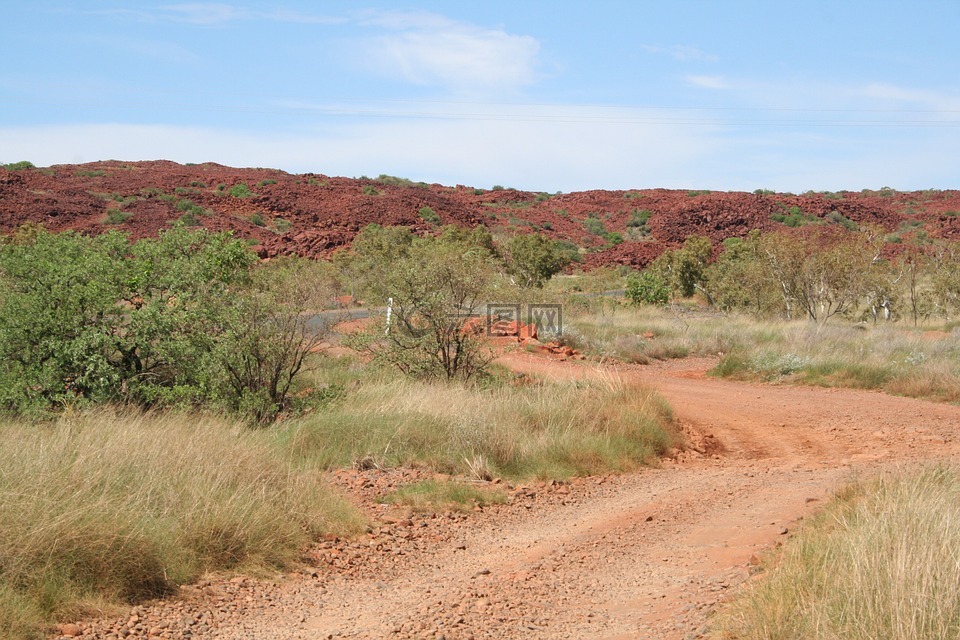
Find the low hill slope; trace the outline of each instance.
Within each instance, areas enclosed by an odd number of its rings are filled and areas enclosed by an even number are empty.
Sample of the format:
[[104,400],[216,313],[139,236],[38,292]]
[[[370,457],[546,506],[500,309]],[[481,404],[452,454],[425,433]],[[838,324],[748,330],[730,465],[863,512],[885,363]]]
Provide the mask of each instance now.
[[496,232],[513,233],[533,230],[586,249],[584,265],[622,264],[640,267],[691,235],[708,235],[716,244],[731,236],[744,236],[754,229],[765,230],[816,223],[850,225],[867,223],[881,227],[893,240],[921,232],[933,237],[960,238],[960,191],[899,192],[891,190],[794,194],[667,190],[589,191],[566,194],[537,193],[498,188],[490,190],[419,183],[389,176],[356,179],[310,174],[296,175],[273,169],[233,168],[211,163],[183,165],[168,161],[104,162],[11,170],[0,168],[0,232],[9,232],[28,221],[55,230],[73,229],[90,234],[119,228],[136,238],[154,235],[177,220],[215,230],[229,230],[257,245],[262,257],[290,254],[319,257],[345,245],[367,224],[404,225],[426,234],[440,224],[486,225]]

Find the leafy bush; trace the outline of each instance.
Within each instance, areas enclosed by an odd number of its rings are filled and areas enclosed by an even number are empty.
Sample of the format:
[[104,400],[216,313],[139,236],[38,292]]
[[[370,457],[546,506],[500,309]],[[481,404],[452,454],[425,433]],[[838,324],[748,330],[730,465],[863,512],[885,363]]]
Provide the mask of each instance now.
[[266,226],[266,222],[262,214],[257,212],[250,216],[250,221],[257,226],[262,227]]
[[107,224],[117,225],[122,224],[134,215],[130,212],[123,211],[119,209],[110,209],[107,214]]
[[365,185],[361,190],[364,195],[373,196],[380,196],[380,191],[375,187],[371,185]]
[[188,227],[198,227],[202,225],[201,221],[197,217],[195,213],[191,212],[187,212],[178,218],[177,223],[183,226]]
[[360,271],[369,291],[385,303],[388,297],[394,300],[388,325],[385,321],[371,328],[368,333],[352,336],[351,345],[372,354],[378,362],[394,367],[411,376],[425,378],[468,379],[483,371],[493,357],[474,333],[463,329],[466,319],[479,311],[481,303],[487,302],[494,266],[488,246],[489,232],[484,236],[448,227],[439,238],[414,238],[406,228],[367,227],[354,245],[355,255],[346,266],[347,271]]
[[639,274],[631,276],[627,281],[626,296],[631,303],[636,304],[665,305],[669,300],[669,288],[660,276],[650,271],[645,271]]
[[422,219],[427,222],[435,224],[440,222],[440,217],[430,206],[425,206],[420,208],[418,212]]
[[1,166],[5,169],[12,171],[16,171],[35,168],[35,165],[31,162],[26,160],[17,162],[4,164]]
[[130,243],[125,236],[114,232],[91,238],[69,232],[56,235],[37,228],[19,234],[0,247],[0,411],[38,415],[66,406],[125,401],[139,405],[209,405],[237,411],[261,422],[275,415],[286,403],[292,381],[302,367],[304,351],[314,344],[320,330],[307,331],[308,317],[301,314],[311,293],[300,288],[322,289],[307,271],[279,272],[283,262],[253,272],[256,257],[243,242],[224,234],[195,231],[179,225],[155,238]]
[[278,182],[274,179],[265,179],[258,182],[257,186],[261,187],[264,186],[275,184]]
[[230,196],[238,198],[245,198],[249,197],[253,195],[246,183],[239,183],[230,188],[228,192]]
[[630,220],[626,224],[627,227],[641,228],[647,226],[649,219],[652,215],[652,211],[645,209],[634,209]]
[[820,223],[820,219],[815,216],[807,215],[797,206],[791,206],[782,212],[771,215],[771,219],[781,223],[789,227],[797,227],[809,224],[815,224]]
[[855,231],[859,229],[857,223],[835,210],[833,210],[827,215],[826,219],[833,224],[837,224],[850,231]]
[[380,174],[376,179],[376,181],[386,185],[402,187],[413,187],[424,188],[428,186],[425,182],[415,182],[406,178],[402,178],[385,174]]
[[509,255],[508,267],[511,274],[515,276],[522,287],[529,287],[542,288],[545,282],[565,267],[569,262],[564,253],[560,251],[554,241],[540,234],[533,233],[515,236],[507,242],[507,251]]

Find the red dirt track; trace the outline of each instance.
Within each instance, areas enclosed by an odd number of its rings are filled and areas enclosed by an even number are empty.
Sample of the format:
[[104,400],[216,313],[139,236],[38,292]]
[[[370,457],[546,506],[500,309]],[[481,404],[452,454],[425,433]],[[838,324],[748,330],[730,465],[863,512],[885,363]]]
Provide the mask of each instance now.
[[[292,254],[319,258],[346,244],[367,224],[408,225],[420,233],[429,233],[435,226],[423,220],[418,210],[429,206],[440,218],[441,224],[481,225],[513,233],[534,230],[592,250],[585,257],[585,267],[617,264],[644,267],[665,249],[679,245],[691,234],[708,235],[716,244],[730,236],[744,236],[753,229],[768,230],[783,227],[770,217],[796,205],[807,215],[823,218],[835,212],[857,223],[868,223],[906,234],[922,230],[935,237],[960,238],[960,191],[897,192],[888,190],[801,195],[669,190],[591,191],[552,195],[511,190],[481,190],[463,186],[421,185],[398,186],[373,180],[329,177],[316,174],[295,175],[272,169],[237,169],[211,163],[183,165],[167,161],[129,162],[110,161],[14,171],[0,168],[0,232],[9,232],[26,222],[39,223],[52,230],[74,229],[88,234],[120,229],[137,238],[155,235],[184,213],[176,205],[184,199],[212,213],[197,217],[201,225],[214,231],[229,230],[256,243],[263,257]],[[589,216],[599,218],[607,231],[622,233],[627,242],[603,249],[606,240],[585,230],[584,221]],[[651,211],[646,235],[628,226],[636,210]],[[109,224],[108,211],[119,208],[131,215],[120,224]],[[229,195],[230,188],[244,183],[254,195],[240,198]],[[259,213],[266,226],[258,226],[250,218]],[[290,227],[275,224],[279,217]]]
[[756,571],[756,555],[784,540],[841,484],[853,474],[935,459],[955,459],[960,449],[960,407],[855,390],[765,385],[706,378],[710,360],[674,361],[655,366],[611,365],[553,359],[516,349],[498,360],[515,371],[545,378],[580,379],[619,377],[629,384],[650,384],[671,403],[690,446],[658,467],[624,475],[576,480],[571,484],[518,486],[509,491],[511,502],[466,515],[404,513],[377,504],[376,496],[411,478],[411,471],[341,471],[333,478],[380,522],[361,539],[321,541],[310,553],[316,568],[276,583],[246,579],[202,583],[186,590],[183,599],[134,609],[129,617],[85,624],[83,638],[114,638],[126,628],[128,638],[217,638],[233,640],[396,639],[683,639],[702,637],[713,611]]

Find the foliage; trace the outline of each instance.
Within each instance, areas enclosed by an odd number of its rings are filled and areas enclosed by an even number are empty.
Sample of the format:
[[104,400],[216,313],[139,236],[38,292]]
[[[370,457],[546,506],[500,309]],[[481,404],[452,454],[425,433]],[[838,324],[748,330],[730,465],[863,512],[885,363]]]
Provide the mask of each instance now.
[[[414,377],[453,379],[468,379],[483,371],[492,356],[473,332],[464,330],[466,319],[478,313],[481,303],[490,301],[487,297],[493,276],[493,262],[487,249],[452,232],[445,238],[413,238],[407,245],[388,245],[383,247],[393,258],[387,264],[383,257],[371,261],[369,256],[360,255],[358,262],[377,265],[371,289],[383,300],[392,299],[390,319],[366,334],[357,337],[352,344],[373,354],[378,361],[393,366]],[[378,229],[370,240],[384,235],[385,230]]]
[[22,161],[0,165],[5,169],[11,171],[16,171],[35,168],[35,166],[32,162],[24,160]]
[[821,222],[818,217],[805,214],[798,206],[792,206],[779,213],[775,213],[770,216],[772,220],[783,224],[789,227],[797,227],[809,224],[818,224]]
[[435,224],[440,222],[440,217],[432,208],[428,206],[424,206],[419,209],[418,212],[420,216],[424,221]]
[[531,233],[512,237],[507,244],[507,251],[509,255],[508,266],[510,273],[516,277],[520,286],[527,288],[533,287],[542,288],[545,282],[565,267],[569,261],[557,246],[554,241],[540,234]]
[[835,315],[852,311],[859,299],[873,287],[880,285],[873,278],[880,275],[875,267],[879,256],[881,239],[863,234],[840,233],[823,230],[817,233],[795,234],[768,234],[761,237],[759,250],[770,276],[782,293],[787,317],[792,317],[798,311],[814,321],[823,322]]
[[723,311],[740,310],[751,312],[757,315],[779,315],[783,309],[783,298],[766,264],[760,248],[760,233],[756,230],[745,239],[730,238],[723,242],[723,250],[716,261],[708,267],[705,273],[707,295],[714,305]]
[[409,179],[393,176],[386,174],[380,174],[376,179],[376,181],[382,184],[401,187],[411,187],[426,188],[428,185],[424,182],[415,182]]
[[665,283],[673,296],[684,297],[691,297],[698,289],[702,290],[706,268],[712,252],[712,246],[709,238],[698,236],[691,236],[686,241],[682,249],[664,252],[648,268]]
[[627,281],[626,297],[633,304],[665,305],[669,300],[669,290],[663,279],[656,273],[649,271],[644,271],[638,274],[630,276]]
[[262,227],[266,226],[266,222],[263,216],[260,212],[256,212],[250,216],[250,222],[257,226]]
[[110,209],[107,214],[107,224],[118,225],[127,221],[133,214],[130,212],[123,211],[119,209]]
[[373,196],[379,196],[380,192],[377,188],[371,185],[365,185],[361,190],[364,195]]
[[[178,226],[157,237],[132,243],[116,231],[91,238],[68,232],[54,235],[41,229],[23,229],[0,248],[0,410],[34,415],[66,406],[122,401],[144,406],[208,404],[239,411],[260,421],[280,410],[289,390],[285,376],[295,376],[300,367],[298,340],[305,338],[297,321],[287,322],[288,313],[299,317],[302,302],[279,280],[268,285],[252,267],[256,259],[243,242],[226,235],[192,230]],[[258,366],[272,368],[278,384],[264,384],[264,377],[252,376],[238,384],[232,369],[251,367],[249,351],[254,351]],[[243,399],[252,395],[260,399],[257,408]],[[235,351],[241,341],[245,352]],[[262,398],[271,404],[266,410]]]
[[246,183],[238,183],[230,188],[228,192],[230,196],[237,198],[246,198],[254,195]]

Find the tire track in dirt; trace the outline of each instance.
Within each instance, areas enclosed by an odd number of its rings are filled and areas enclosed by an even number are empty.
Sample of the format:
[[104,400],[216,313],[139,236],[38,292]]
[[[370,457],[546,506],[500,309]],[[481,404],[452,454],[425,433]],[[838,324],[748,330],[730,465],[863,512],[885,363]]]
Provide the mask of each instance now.
[[356,566],[319,570],[317,577],[295,577],[247,596],[231,615],[216,622],[209,636],[226,639],[407,638],[608,638],[680,639],[700,637],[714,607],[751,575],[752,557],[779,542],[852,473],[921,460],[956,457],[958,448],[954,434],[960,433],[960,408],[864,391],[752,384],[705,378],[710,361],[689,360],[657,366],[599,366],[577,361],[561,362],[517,350],[499,361],[517,372],[560,379],[601,379],[611,376],[652,386],[667,399],[694,446],[656,468],[597,481],[581,481],[556,493],[473,514],[461,525],[437,529],[449,535],[388,558],[378,550],[359,554]]

